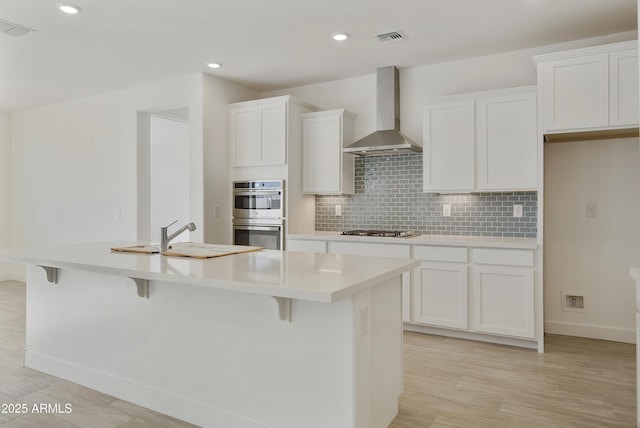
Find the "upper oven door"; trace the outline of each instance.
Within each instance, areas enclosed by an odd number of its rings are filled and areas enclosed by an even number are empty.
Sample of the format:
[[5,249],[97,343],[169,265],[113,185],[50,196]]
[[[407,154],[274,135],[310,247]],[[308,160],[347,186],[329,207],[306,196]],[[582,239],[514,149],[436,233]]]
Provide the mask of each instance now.
[[234,208],[233,212],[234,218],[257,219],[281,219],[283,216],[283,190],[250,190],[246,189],[240,190],[236,189],[234,192]]

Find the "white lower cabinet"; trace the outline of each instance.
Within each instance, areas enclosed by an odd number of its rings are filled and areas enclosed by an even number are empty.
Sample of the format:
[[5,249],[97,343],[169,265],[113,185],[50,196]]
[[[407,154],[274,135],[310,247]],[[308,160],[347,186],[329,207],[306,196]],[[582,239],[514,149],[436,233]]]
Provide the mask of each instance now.
[[535,250],[528,249],[445,246],[441,245],[391,244],[368,242],[309,240],[294,239],[288,241],[288,250],[308,251],[370,256],[408,258],[420,260],[421,266],[403,275],[402,311],[405,328],[411,330],[521,346],[542,348],[543,331],[536,332],[536,317],[542,317],[541,309],[536,307]]
[[468,277],[467,266],[454,263],[438,263],[422,261],[420,267],[414,270],[414,276],[416,280],[414,284],[413,313],[414,313],[413,322],[442,327],[468,329]]
[[531,268],[503,266],[491,266],[475,265],[472,269],[473,274],[471,295],[473,315],[471,327],[473,331],[511,336],[530,339],[535,338],[535,307],[534,274]]
[[535,339],[535,309],[534,252],[530,250],[449,247],[437,246],[414,246],[412,257],[422,260],[420,268],[416,268],[413,273],[412,323],[440,328],[451,328],[475,333],[507,336],[520,339]]

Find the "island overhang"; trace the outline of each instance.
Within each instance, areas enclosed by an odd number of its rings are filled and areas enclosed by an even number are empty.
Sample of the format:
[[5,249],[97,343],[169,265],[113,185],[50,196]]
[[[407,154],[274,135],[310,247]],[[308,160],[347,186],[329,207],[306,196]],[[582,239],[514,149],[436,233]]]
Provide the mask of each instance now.
[[[204,260],[160,256],[113,253],[108,249],[118,242],[0,251],[0,260],[27,263],[27,332],[25,365],[205,427],[255,428],[260,427],[386,427],[394,419],[402,386],[401,274],[419,264],[410,260],[292,252],[264,251]],[[146,299],[133,291],[132,280],[147,283]],[[274,315],[271,296],[277,299],[280,317]]]

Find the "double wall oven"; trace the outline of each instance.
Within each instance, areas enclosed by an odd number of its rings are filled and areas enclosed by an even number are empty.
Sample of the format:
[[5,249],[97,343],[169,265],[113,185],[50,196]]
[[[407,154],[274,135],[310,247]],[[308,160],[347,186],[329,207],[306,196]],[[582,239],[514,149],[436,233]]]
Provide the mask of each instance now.
[[254,181],[237,181],[233,183],[233,242],[237,245],[259,246],[268,249],[284,250],[284,228],[285,224],[284,207],[284,180],[256,180]]

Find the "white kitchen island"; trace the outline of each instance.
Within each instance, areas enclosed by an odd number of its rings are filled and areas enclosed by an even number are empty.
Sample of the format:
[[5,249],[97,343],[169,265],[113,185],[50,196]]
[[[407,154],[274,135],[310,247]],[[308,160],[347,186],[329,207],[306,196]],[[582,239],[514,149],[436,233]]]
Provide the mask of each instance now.
[[27,264],[27,329],[25,365],[204,427],[253,427],[294,428],[387,427],[397,413],[397,401],[402,389],[401,275],[419,264],[409,260],[295,252],[261,251],[203,260],[155,255],[110,252],[110,248],[134,243],[109,242],[30,249],[0,251],[0,260]]

